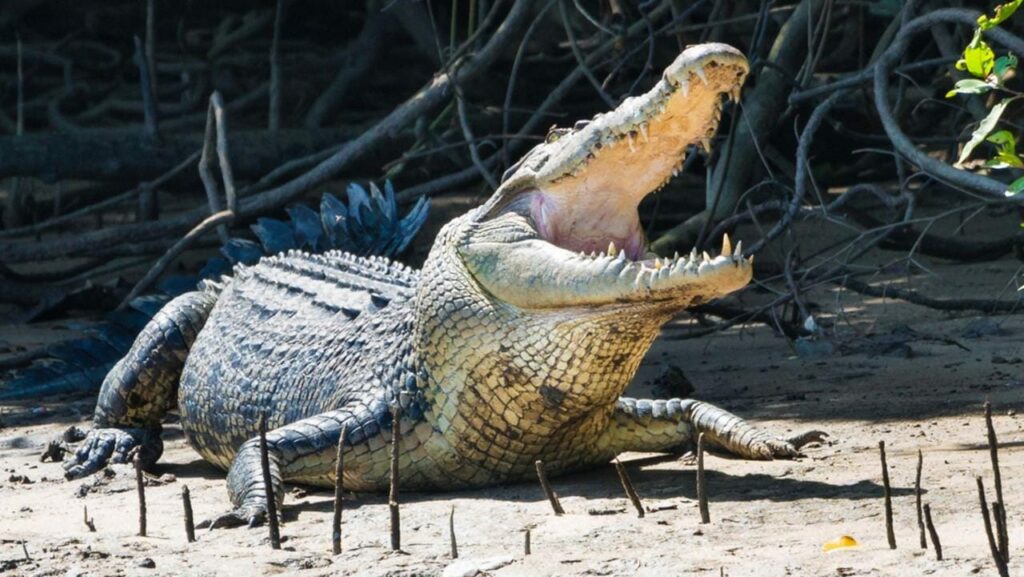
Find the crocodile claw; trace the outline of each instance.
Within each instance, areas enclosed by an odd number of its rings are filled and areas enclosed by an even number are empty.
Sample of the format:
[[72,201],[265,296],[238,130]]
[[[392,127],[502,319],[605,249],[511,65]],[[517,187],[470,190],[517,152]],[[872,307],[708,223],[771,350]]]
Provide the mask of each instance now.
[[96,472],[111,463],[127,463],[131,458],[135,449],[140,448],[140,458],[144,467],[154,463],[162,452],[162,443],[158,431],[139,428],[102,428],[91,430],[69,458],[64,461],[65,477],[70,480],[84,477]]
[[805,456],[799,450],[807,444],[824,442],[828,435],[821,431],[814,430],[795,435],[784,439],[780,438],[769,439],[755,444],[752,450],[760,457],[766,459],[791,459]]
[[207,528],[211,530],[218,528],[229,528],[242,526],[244,525],[251,528],[261,525],[266,521],[267,513],[266,508],[262,503],[241,506],[233,510],[203,521],[196,526],[199,528]]

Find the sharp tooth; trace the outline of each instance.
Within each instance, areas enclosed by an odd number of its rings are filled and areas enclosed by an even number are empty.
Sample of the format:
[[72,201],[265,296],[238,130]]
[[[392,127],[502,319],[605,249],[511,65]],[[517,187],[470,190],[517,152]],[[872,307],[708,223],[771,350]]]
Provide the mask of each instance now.
[[696,261],[697,256],[696,247],[694,247],[691,251],[688,261],[692,262]]
[[617,256],[617,260],[624,262],[627,260],[627,256],[625,250],[621,250],[623,251],[619,251]]
[[589,253],[589,257],[591,258],[595,258],[597,255],[596,251],[592,251]]
[[702,263],[710,261],[711,259],[707,251],[703,251],[702,254]]
[[729,98],[734,102],[739,102],[741,94],[741,86],[736,86],[730,90],[729,94]]
[[642,138],[645,143],[649,141],[649,138],[646,125],[642,123],[639,126],[640,133],[642,137]]
[[733,254],[734,258],[738,260],[742,258],[742,240],[741,240],[737,242],[737,244],[735,250]]
[[723,236],[722,246],[721,251],[721,255],[726,256],[732,256],[732,248],[731,241],[727,232]]
[[688,79],[685,79],[680,82],[678,86],[684,97],[688,95],[689,88],[689,84]]
[[653,267],[655,271],[660,270],[663,266],[663,264],[660,258],[656,258],[654,261],[654,267]]
[[631,152],[636,152],[633,138],[632,133],[628,133],[627,136],[627,141]]
[[700,78],[706,86],[708,82],[704,69],[699,66],[693,70],[696,75]]
[[701,139],[700,145],[704,152],[710,154],[711,152],[711,139],[706,137]]
[[617,250],[613,240],[609,244],[607,251],[608,256],[613,257],[617,256]]
[[679,254],[678,252],[674,252],[673,259],[673,261],[679,261]]

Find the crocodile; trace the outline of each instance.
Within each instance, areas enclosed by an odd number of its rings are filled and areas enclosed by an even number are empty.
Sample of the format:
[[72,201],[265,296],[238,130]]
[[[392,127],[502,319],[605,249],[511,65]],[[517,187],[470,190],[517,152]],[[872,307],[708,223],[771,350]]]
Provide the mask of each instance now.
[[[598,466],[626,451],[683,452],[700,432],[719,449],[750,459],[793,458],[818,432],[781,439],[718,407],[692,399],[637,399],[621,397],[663,324],[685,308],[731,293],[750,282],[753,263],[725,236],[720,254],[661,258],[648,254],[636,206],[676,174],[691,146],[709,146],[726,100],[737,99],[749,67],[743,54],[724,44],[706,44],[685,48],[648,93],[625,99],[617,108],[567,129],[557,129],[506,172],[490,200],[443,226],[419,272],[382,257],[361,258],[337,251],[317,255],[294,251],[235,268],[232,275],[176,298],[161,310],[105,379],[95,410],[94,428],[64,464],[67,478],[79,478],[136,453],[146,467],[162,454],[161,421],[176,406],[185,438],[205,460],[225,470],[232,508],[210,520],[211,527],[262,523],[267,509],[258,434],[259,421],[265,419],[272,494],[280,506],[284,482],[379,492],[389,487],[393,427],[400,433],[398,482],[412,490],[448,490],[513,482],[530,478],[539,459],[552,475]],[[342,479],[335,479],[335,458],[340,445],[345,463]]]

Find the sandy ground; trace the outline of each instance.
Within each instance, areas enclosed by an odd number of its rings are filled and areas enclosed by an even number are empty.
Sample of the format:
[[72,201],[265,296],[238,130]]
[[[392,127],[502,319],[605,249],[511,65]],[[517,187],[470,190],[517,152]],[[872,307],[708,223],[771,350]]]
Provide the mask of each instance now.
[[[793,461],[747,462],[710,455],[707,460],[711,524],[700,525],[695,494],[695,468],[685,460],[628,454],[628,470],[649,512],[641,520],[629,506],[612,466],[553,480],[567,514],[556,518],[536,483],[443,494],[403,494],[401,553],[389,552],[387,500],[378,495],[351,495],[345,504],[343,554],[330,555],[331,494],[290,487],[285,506],[284,550],[271,551],[265,528],[201,532],[195,544],[185,541],[180,492],[188,484],[198,520],[222,511],[228,505],[222,472],[204,463],[185,443],[176,424],[165,428],[166,451],[147,490],[149,537],[137,537],[137,504],[129,471],[77,482],[64,482],[59,464],[38,462],[41,446],[72,424],[88,427],[91,398],[0,406],[0,575],[367,575],[382,576],[473,575],[477,570],[496,575],[795,575],[996,575],[983,531],[974,478],[981,474],[992,499],[992,478],[981,407],[987,399],[994,403],[1010,528],[1011,574],[1024,574],[1024,493],[1019,484],[1024,466],[1023,316],[948,315],[897,302],[863,297],[830,289],[811,295],[838,351],[833,356],[803,358],[765,327],[739,328],[701,339],[678,339],[690,327],[686,317],[668,327],[645,363],[633,392],[649,392],[669,366],[679,367],[695,388],[694,396],[716,403],[782,434],[820,427],[832,435],[827,445],[809,447],[806,458]],[[1014,297],[1005,287],[1018,265],[1008,260],[968,266],[933,265],[937,276],[915,278],[913,285],[935,296]],[[923,500],[931,505],[946,560],[919,548],[913,489],[917,450],[924,452]],[[887,443],[898,550],[886,545],[878,441]],[[7,332],[5,338],[34,343],[54,338],[56,328],[46,325]],[[824,553],[823,544],[844,534],[856,538],[860,546]],[[460,559],[449,559],[448,516],[453,506]],[[531,527],[532,555],[523,555],[524,528]],[[90,533],[81,517],[86,505],[97,530]]]

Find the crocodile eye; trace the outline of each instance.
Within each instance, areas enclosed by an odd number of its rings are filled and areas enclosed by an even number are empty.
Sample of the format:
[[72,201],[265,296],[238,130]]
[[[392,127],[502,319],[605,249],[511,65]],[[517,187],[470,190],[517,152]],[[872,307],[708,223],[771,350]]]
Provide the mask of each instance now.
[[552,125],[549,130],[545,139],[545,143],[551,143],[555,142],[562,136],[572,131],[572,129],[564,128],[558,128],[557,125]]

